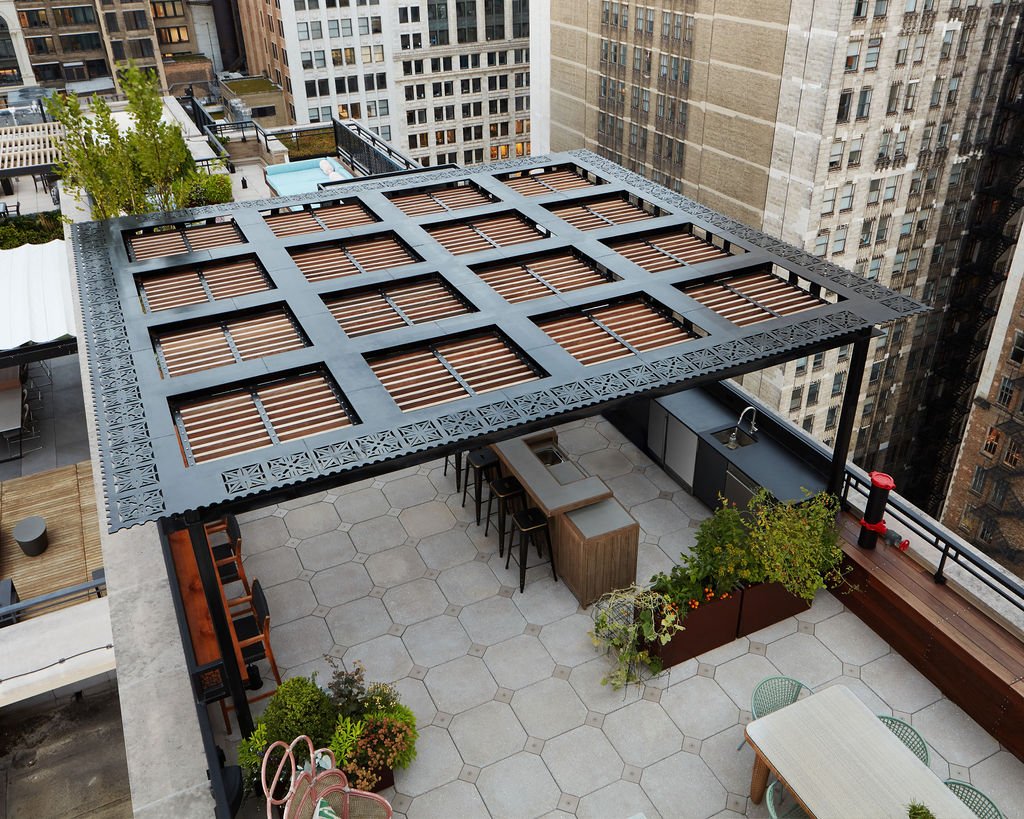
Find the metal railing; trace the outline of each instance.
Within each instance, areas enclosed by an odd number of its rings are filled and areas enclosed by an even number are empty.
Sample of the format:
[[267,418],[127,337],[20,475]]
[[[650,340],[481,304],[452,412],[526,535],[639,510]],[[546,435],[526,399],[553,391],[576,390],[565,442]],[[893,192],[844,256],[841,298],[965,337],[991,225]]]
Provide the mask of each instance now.
[[5,606],[0,607],[0,624],[13,624],[23,614],[30,612],[34,617],[56,607],[82,599],[89,599],[95,594],[97,598],[102,596],[102,592],[106,587],[105,577],[96,577],[89,581],[67,587],[62,589]]
[[355,121],[332,119],[334,134],[338,155],[353,169],[367,175],[374,175],[421,168],[420,164],[401,153],[374,133]]

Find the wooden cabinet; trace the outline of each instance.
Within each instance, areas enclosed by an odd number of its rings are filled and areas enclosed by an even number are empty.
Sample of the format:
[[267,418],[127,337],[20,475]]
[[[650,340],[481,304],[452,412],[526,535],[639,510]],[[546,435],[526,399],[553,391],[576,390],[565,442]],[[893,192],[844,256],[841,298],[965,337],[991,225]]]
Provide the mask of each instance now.
[[606,499],[595,504],[566,513],[563,517],[557,549],[557,570],[560,580],[566,584],[583,606],[588,606],[606,592],[626,587],[634,583],[636,579],[639,525],[615,499]]

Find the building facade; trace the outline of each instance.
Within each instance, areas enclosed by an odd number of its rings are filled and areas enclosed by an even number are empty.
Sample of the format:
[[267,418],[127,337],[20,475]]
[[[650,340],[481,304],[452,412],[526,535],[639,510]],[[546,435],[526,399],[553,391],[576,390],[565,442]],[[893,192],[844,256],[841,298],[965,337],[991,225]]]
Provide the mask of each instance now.
[[329,122],[332,117],[356,119],[424,164],[472,163],[530,154],[530,24],[528,0],[443,0],[416,3],[391,0],[294,0],[273,5],[264,0],[240,0],[240,10],[249,74],[263,74],[284,87],[291,120],[298,124]]
[[[546,149],[586,146],[694,199],[928,304],[932,312],[894,324],[873,344],[855,432],[854,459],[863,467],[891,471],[901,484],[915,446],[915,419],[927,400],[933,353],[953,287],[961,242],[1021,10],[1021,3],[968,0],[892,0],[736,2],[727,9],[706,0],[551,4],[544,8],[551,20],[535,20],[534,51],[551,48],[550,98],[534,95],[536,143]],[[849,352],[839,349],[744,378],[743,385],[826,443],[834,438]]]

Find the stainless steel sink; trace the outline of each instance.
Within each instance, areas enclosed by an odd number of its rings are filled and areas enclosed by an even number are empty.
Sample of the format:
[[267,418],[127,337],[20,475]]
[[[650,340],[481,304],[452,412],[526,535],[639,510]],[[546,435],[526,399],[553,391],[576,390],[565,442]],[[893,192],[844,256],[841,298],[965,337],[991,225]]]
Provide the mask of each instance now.
[[562,463],[564,459],[554,446],[546,446],[533,451],[541,463],[549,467]]
[[741,429],[737,427],[729,427],[720,431],[713,433],[713,437],[730,449],[736,449],[748,446],[757,443],[757,439]]

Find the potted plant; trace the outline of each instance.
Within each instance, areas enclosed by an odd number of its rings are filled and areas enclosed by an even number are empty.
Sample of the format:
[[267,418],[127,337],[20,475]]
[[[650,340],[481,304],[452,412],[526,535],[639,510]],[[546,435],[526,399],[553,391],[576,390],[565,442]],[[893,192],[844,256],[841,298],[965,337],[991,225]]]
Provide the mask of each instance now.
[[820,589],[837,585],[843,578],[843,553],[838,542],[837,516],[839,509],[838,498],[822,491],[797,503],[780,503],[763,488],[750,500],[746,521],[749,533],[749,552],[763,572],[762,583],[749,585],[744,589],[738,636],[745,636],[807,609]]

